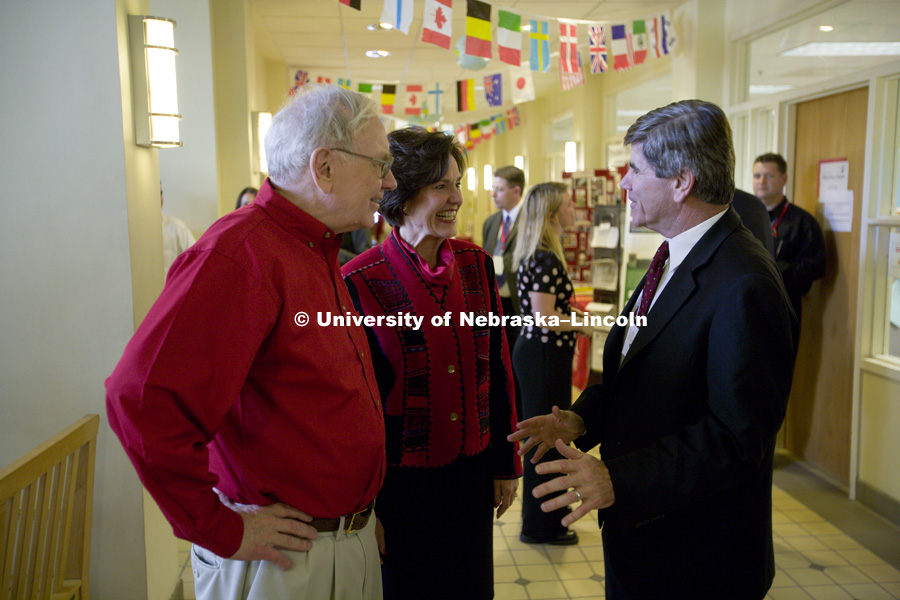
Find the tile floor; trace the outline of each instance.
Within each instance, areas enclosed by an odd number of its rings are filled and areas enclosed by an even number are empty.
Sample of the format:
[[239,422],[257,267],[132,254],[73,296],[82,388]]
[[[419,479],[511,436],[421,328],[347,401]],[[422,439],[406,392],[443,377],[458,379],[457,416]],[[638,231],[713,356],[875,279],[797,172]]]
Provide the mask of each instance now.
[[[767,598],[775,600],[900,600],[900,530],[862,506],[847,499],[847,493],[782,453],[776,461],[773,512],[777,575]],[[535,546],[519,542],[521,512],[518,503],[494,525],[495,596],[496,600],[604,599],[603,567],[601,539],[594,513],[573,525],[580,538],[579,545],[567,547]],[[189,553],[180,554],[187,562],[184,570],[185,598],[194,599]]]

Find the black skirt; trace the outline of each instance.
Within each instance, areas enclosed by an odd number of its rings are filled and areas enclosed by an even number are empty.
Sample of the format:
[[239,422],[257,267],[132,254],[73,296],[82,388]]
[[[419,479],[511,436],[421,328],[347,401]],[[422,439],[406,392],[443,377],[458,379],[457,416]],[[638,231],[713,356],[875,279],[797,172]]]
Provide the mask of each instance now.
[[[558,347],[553,339],[547,343],[541,342],[539,337],[528,338],[520,335],[513,354],[513,364],[519,379],[522,395],[523,419],[550,413],[554,404],[561,409],[570,409],[572,393],[572,362],[575,350],[565,342]],[[539,499],[534,498],[532,490],[539,485],[556,478],[558,474],[538,475],[531,461],[533,451],[523,458],[522,514],[523,520],[522,533],[538,540],[548,540],[565,533],[566,529],[560,522],[570,510],[566,507],[547,513],[541,511],[540,504],[565,492],[550,494]],[[564,458],[556,449],[550,449],[540,461],[547,462]]]
[[428,599],[493,599],[493,478],[487,451],[473,457],[463,457],[444,467],[426,468],[388,466],[384,485],[378,497],[376,509],[385,531],[386,553],[383,557],[382,570],[385,600]]

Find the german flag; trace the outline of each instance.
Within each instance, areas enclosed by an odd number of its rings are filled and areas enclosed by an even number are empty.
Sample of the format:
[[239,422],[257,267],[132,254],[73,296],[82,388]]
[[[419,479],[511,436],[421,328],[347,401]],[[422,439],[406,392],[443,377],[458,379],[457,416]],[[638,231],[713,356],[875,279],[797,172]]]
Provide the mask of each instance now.
[[457,107],[458,112],[465,112],[475,110],[474,79],[466,79],[457,81]]
[[382,112],[386,114],[393,114],[396,94],[396,85],[392,85],[384,84],[382,88],[381,102],[382,106]]
[[491,41],[491,4],[478,0],[467,0],[466,37],[465,54],[488,59],[492,58]]
[[357,10],[361,10],[360,3],[361,5],[361,0],[338,0],[338,2],[344,5],[348,6]]

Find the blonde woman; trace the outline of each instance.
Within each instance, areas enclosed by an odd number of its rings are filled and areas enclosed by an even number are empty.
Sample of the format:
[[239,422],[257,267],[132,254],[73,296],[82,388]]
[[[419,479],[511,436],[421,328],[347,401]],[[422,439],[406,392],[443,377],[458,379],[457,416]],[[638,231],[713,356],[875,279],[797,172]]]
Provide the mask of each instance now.
[[[585,326],[573,326],[570,322],[573,287],[567,273],[560,236],[565,228],[575,224],[575,208],[567,185],[550,181],[533,186],[526,196],[520,217],[519,236],[513,263],[517,266],[517,288],[521,315],[560,316],[560,324],[554,327],[524,326],[513,353],[513,365],[521,383],[523,419],[550,413],[553,405],[565,410],[571,405],[572,363],[577,332],[590,335],[591,329]],[[524,460],[523,523],[520,539],[526,543],[543,543],[557,545],[569,545],[578,543],[577,534],[562,525],[561,520],[568,512],[567,508],[544,514],[540,504],[553,496],[546,496],[539,500],[533,498],[532,489],[554,476],[538,476],[531,461]],[[549,450],[542,460],[550,461],[562,458],[556,450]]]

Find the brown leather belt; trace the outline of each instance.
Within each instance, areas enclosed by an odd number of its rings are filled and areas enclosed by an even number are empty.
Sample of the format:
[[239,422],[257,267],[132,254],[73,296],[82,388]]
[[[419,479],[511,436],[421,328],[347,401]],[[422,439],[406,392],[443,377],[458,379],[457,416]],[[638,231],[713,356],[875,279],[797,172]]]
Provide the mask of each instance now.
[[[343,529],[349,534],[363,529],[367,524],[369,519],[373,512],[374,503],[370,503],[366,508],[360,511],[344,517],[344,525]],[[314,519],[308,524],[320,532],[335,532],[340,528],[341,518],[332,518],[330,519]]]

